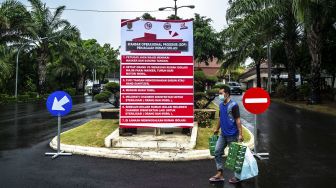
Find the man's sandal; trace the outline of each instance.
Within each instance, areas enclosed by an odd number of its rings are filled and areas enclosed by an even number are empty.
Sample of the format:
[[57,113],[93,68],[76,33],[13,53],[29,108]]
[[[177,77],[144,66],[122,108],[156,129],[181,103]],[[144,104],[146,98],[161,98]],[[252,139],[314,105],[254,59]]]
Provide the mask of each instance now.
[[212,182],[223,182],[224,180],[224,178],[221,178],[219,177],[214,176],[210,178],[209,181]]
[[229,179],[229,183],[234,184],[241,182],[240,181],[240,180],[234,177],[233,177]]

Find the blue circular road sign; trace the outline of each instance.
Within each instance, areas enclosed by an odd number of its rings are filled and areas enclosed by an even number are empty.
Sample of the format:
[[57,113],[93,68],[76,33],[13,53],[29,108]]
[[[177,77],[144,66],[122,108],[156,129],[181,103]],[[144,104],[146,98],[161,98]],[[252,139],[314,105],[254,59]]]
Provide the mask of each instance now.
[[49,95],[48,99],[47,97],[46,105],[49,112],[54,116],[64,116],[71,112],[72,106],[72,100],[69,94],[63,91],[56,91]]

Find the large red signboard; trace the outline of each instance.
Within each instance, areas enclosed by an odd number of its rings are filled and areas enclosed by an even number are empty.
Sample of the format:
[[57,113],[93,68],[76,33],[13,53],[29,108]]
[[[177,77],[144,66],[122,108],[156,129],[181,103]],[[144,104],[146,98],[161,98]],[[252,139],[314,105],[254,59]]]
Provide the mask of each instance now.
[[193,68],[193,25],[191,20],[122,20],[121,25],[121,50],[120,83],[121,87],[120,92],[120,127],[193,127],[193,116]]

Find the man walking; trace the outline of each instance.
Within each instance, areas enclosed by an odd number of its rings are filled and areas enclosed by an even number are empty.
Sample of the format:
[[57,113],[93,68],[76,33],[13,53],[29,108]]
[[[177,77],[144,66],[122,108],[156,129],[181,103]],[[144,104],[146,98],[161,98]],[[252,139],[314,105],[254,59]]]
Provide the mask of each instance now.
[[[220,117],[217,125],[214,129],[214,134],[218,134],[220,128],[221,129],[221,133],[216,144],[215,153],[215,159],[217,171],[216,175],[215,175],[208,180],[212,182],[217,182],[224,181],[223,170],[223,160],[222,156],[224,153],[224,149],[232,142],[237,142],[237,141],[241,142],[243,141],[241,121],[240,120],[240,116],[239,107],[237,103],[230,98],[230,88],[227,86],[220,87],[219,94],[220,103],[219,108]],[[234,177],[229,180],[230,183],[236,183],[240,181]]]

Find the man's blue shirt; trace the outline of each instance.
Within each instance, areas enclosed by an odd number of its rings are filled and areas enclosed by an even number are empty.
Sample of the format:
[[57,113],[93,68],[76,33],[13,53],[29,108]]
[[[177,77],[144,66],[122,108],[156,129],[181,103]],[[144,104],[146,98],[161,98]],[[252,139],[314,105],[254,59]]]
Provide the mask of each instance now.
[[222,135],[227,136],[237,136],[239,132],[236,122],[236,118],[240,117],[239,108],[238,104],[234,101],[232,99],[226,104],[223,103],[225,102],[221,102],[219,106],[220,110],[220,124]]

